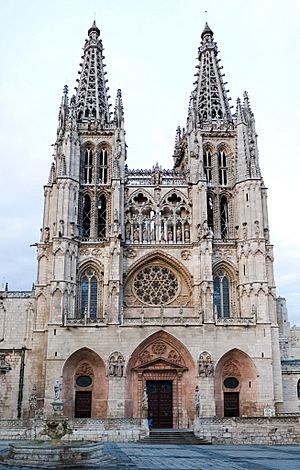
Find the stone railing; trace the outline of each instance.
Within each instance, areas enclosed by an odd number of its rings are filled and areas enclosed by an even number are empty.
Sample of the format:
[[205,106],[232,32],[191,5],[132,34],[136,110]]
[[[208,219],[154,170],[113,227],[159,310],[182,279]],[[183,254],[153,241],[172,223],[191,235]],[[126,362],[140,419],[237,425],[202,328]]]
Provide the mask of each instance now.
[[178,316],[176,317],[161,317],[143,318],[139,317],[135,318],[124,318],[123,322],[123,326],[153,326],[151,325],[158,326],[197,326],[202,325],[202,317],[188,317]]
[[215,325],[218,326],[247,326],[245,327],[251,326],[255,326],[256,324],[256,317],[254,316],[252,317],[243,318],[239,317],[235,318],[236,317],[222,318],[215,317]]
[[107,326],[107,319],[101,318],[94,318],[87,317],[83,318],[67,318],[64,326],[91,326],[95,325],[100,326]]

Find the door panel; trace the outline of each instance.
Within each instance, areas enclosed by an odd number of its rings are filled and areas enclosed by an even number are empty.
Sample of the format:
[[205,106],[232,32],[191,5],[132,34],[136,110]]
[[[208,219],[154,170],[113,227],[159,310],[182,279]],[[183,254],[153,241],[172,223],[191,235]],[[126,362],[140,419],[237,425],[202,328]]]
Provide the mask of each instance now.
[[90,391],[76,391],[75,402],[75,418],[90,418],[91,416],[92,393],[91,391]]
[[148,407],[148,416],[152,418],[153,422],[153,428],[173,428],[172,405],[172,381],[147,381]]
[[239,415],[239,392],[224,392],[224,417],[238,417]]

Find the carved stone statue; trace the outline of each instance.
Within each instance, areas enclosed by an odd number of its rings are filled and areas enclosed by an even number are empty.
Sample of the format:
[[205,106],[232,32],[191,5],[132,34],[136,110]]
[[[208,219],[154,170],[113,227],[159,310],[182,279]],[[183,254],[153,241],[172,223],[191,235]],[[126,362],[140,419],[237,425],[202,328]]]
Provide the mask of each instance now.
[[116,352],[110,355],[109,362],[108,370],[109,376],[116,377],[123,377],[124,371],[124,364],[125,362],[123,357],[120,353]]
[[202,228],[202,233],[204,238],[206,238],[207,237],[209,232],[209,228],[207,220],[204,220]]
[[214,365],[211,356],[208,352],[202,352],[199,357],[199,363],[198,361],[199,367],[199,375],[202,376],[206,377],[213,376],[214,370]]
[[199,417],[200,415],[200,390],[198,384],[195,388],[195,394],[194,398],[195,406],[195,413],[196,417]]
[[44,242],[47,243],[49,242],[50,236],[50,231],[49,227],[45,227],[44,234]]
[[57,379],[54,385],[55,402],[56,401],[60,401],[61,399],[62,385]]

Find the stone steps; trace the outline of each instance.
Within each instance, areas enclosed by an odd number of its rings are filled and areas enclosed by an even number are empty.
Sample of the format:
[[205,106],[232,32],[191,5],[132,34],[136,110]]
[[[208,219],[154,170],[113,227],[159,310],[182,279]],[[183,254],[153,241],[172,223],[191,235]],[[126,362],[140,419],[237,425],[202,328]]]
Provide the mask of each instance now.
[[146,437],[138,442],[145,444],[149,444],[154,445],[158,444],[167,445],[173,444],[180,445],[203,445],[212,444],[208,440],[199,438],[196,437],[192,431],[182,430],[158,430],[151,430],[149,436]]

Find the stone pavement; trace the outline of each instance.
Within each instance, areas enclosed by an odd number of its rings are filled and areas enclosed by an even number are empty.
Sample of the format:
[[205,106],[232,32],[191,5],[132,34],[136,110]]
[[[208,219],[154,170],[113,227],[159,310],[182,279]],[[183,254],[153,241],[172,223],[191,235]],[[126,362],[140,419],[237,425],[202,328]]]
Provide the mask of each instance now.
[[[111,470],[115,469],[122,470],[146,470],[148,469],[155,470],[230,470],[300,470],[300,446],[252,446],[212,445],[208,446],[194,445],[150,445],[130,443],[105,443],[105,449],[120,462],[106,466],[100,470]],[[0,455],[8,446],[8,441],[0,441]],[[15,470],[19,470],[19,467],[6,467],[0,464],[0,470],[8,469]]]

